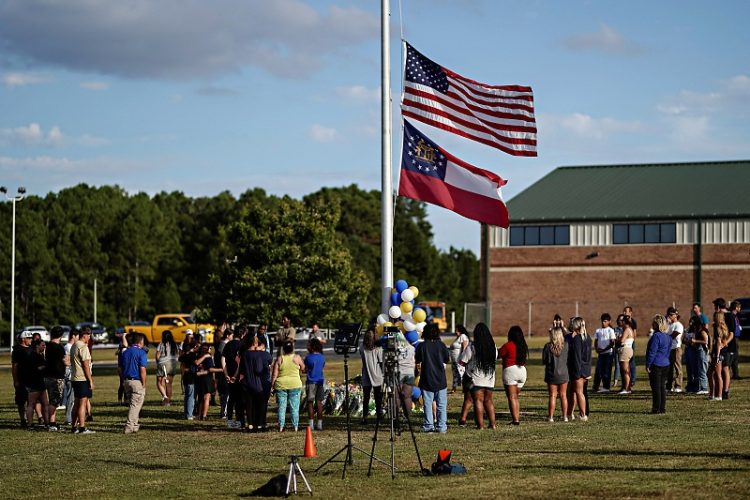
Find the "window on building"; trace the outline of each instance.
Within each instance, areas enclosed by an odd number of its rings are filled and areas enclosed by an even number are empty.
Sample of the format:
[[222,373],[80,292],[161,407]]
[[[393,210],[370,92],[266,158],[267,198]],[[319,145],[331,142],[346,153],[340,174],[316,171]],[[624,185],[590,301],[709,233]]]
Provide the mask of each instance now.
[[570,229],[569,225],[546,225],[544,226],[512,226],[510,229],[510,246],[537,246],[542,245],[546,246],[557,245],[570,245]]
[[630,224],[613,224],[613,244],[640,244],[645,243],[649,244],[666,243],[676,243],[676,223],[632,223]]

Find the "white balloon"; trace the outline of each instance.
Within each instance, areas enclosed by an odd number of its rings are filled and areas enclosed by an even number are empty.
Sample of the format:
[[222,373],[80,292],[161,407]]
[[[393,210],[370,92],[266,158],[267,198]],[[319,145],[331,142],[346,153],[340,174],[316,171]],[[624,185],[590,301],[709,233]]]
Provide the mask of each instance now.
[[401,297],[402,301],[406,302],[410,302],[414,299],[414,295],[413,291],[407,288],[401,292]]
[[382,312],[377,318],[377,323],[380,325],[382,325],[389,320],[388,316],[386,314],[382,314]]
[[416,330],[420,333],[422,333],[426,325],[426,322],[421,322],[416,324]]
[[407,331],[412,331],[416,329],[416,325],[411,321],[404,321],[404,329]]
[[415,323],[412,316],[412,313],[403,313],[401,316],[401,320],[405,322],[410,322]]
[[401,316],[402,312],[399,306],[392,306],[389,310],[389,314],[391,318],[396,319],[397,319]]

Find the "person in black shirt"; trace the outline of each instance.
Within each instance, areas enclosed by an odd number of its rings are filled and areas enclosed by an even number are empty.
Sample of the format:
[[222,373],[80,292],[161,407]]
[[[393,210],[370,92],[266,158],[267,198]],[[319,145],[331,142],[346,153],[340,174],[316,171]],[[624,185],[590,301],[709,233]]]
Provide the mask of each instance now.
[[42,409],[42,415],[45,428],[48,428],[48,402],[47,393],[44,380],[45,366],[44,352],[45,348],[45,343],[41,340],[34,340],[30,347],[29,359],[26,365],[26,373],[24,376],[25,385],[28,392],[28,403],[26,409],[26,419],[29,424],[29,429],[33,429],[32,421],[35,407],[37,403],[41,403]]
[[181,371],[184,394],[184,413],[187,420],[193,420],[195,407],[195,389],[197,368],[195,362],[197,358],[197,352],[201,345],[194,341],[186,346],[179,360],[181,364]]
[[49,429],[55,431],[59,429],[56,423],[56,412],[58,407],[63,403],[64,383],[66,365],[65,364],[65,351],[64,347],[60,345],[60,340],[63,334],[63,329],[58,326],[53,328],[50,333],[51,341],[46,345],[45,354],[45,376],[44,380],[49,402],[48,413]]
[[[447,383],[445,371],[445,365],[450,362],[450,354],[446,345],[441,340],[438,325],[433,323],[426,326],[423,332],[423,337],[425,341],[419,344],[415,353],[415,361],[421,364],[419,387],[422,391],[424,402],[424,413],[423,432],[429,432],[437,431],[441,433],[447,432]],[[437,405],[437,426],[433,420],[432,405],[433,399]]]
[[228,400],[226,413],[227,421],[227,427],[231,429],[244,429],[245,425],[245,406],[244,391],[239,381],[234,379],[234,375],[237,371],[241,341],[248,334],[248,327],[242,324],[238,329],[233,340],[227,343],[222,352],[222,365],[223,375],[227,381],[228,385]]
[[29,348],[32,336],[30,332],[24,331],[20,337],[20,342],[14,346],[12,354],[12,375],[15,391],[15,401],[20,419],[22,428],[26,428],[28,424],[26,417],[26,409],[28,397],[28,393],[26,389],[25,378],[30,351]]

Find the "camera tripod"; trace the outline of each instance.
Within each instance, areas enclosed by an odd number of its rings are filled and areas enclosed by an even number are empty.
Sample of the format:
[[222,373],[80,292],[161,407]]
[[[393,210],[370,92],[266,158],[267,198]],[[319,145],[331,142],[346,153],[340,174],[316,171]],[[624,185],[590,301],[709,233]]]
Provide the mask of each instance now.
[[[387,359],[384,363],[384,381],[383,385],[385,392],[384,396],[385,412],[390,424],[390,463],[385,464],[390,467],[392,479],[394,479],[396,470],[395,455],[395,441],[396,435],[401,433],[401,426],[399,412],[403,411],[403,416],[411,435],[419,465],[420,473],[425,474],[425,470],[422,461],[404,397],[400,390],[400,376],[396,359]],[[386,463],[375,456],[375,450],[379,428],[381,423],[384,419],[378,416],[373,437],[372,450],[370,454],[370,461],[367,475],[370,476],[374,459],[382,463]]]
[[[386,465],[388,464],[362,449],[357,447],[352,444],[351,424],[351,404],[349,390],[348,349],[344,354],[345,400],[346,412],[347,443],[338,451],[318,467],[314,472],[317,472],[330,463],[335,462],[343,462],[342,480],[346,477],[347,466],[353,464],[352,451],[356,450],[370,457],[370,465],[371,467],[373,458]],[[344,460],[334,460],[346,450],[346,455]]]

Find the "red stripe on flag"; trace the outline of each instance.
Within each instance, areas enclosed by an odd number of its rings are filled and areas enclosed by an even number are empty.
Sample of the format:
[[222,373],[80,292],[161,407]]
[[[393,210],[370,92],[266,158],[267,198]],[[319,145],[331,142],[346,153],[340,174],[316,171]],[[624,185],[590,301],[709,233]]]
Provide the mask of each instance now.
[[452,186],[434,177],[413,172],[402,169],[400,174],[399,195],[415,199],[440,206],[473,220],[505,228],[509,227],[507,206],[500,200],[487,197]]
[[427,124],[453,133],[495,148],[514,156],[521,156],[536,157],[538,153],[534,150],[523,150],[510,148],[499,143],[499,139],[492,140],[477,136],[435,120],[426,117],[408,110],[402,109],[402,115],[406,117],[410,117]]

